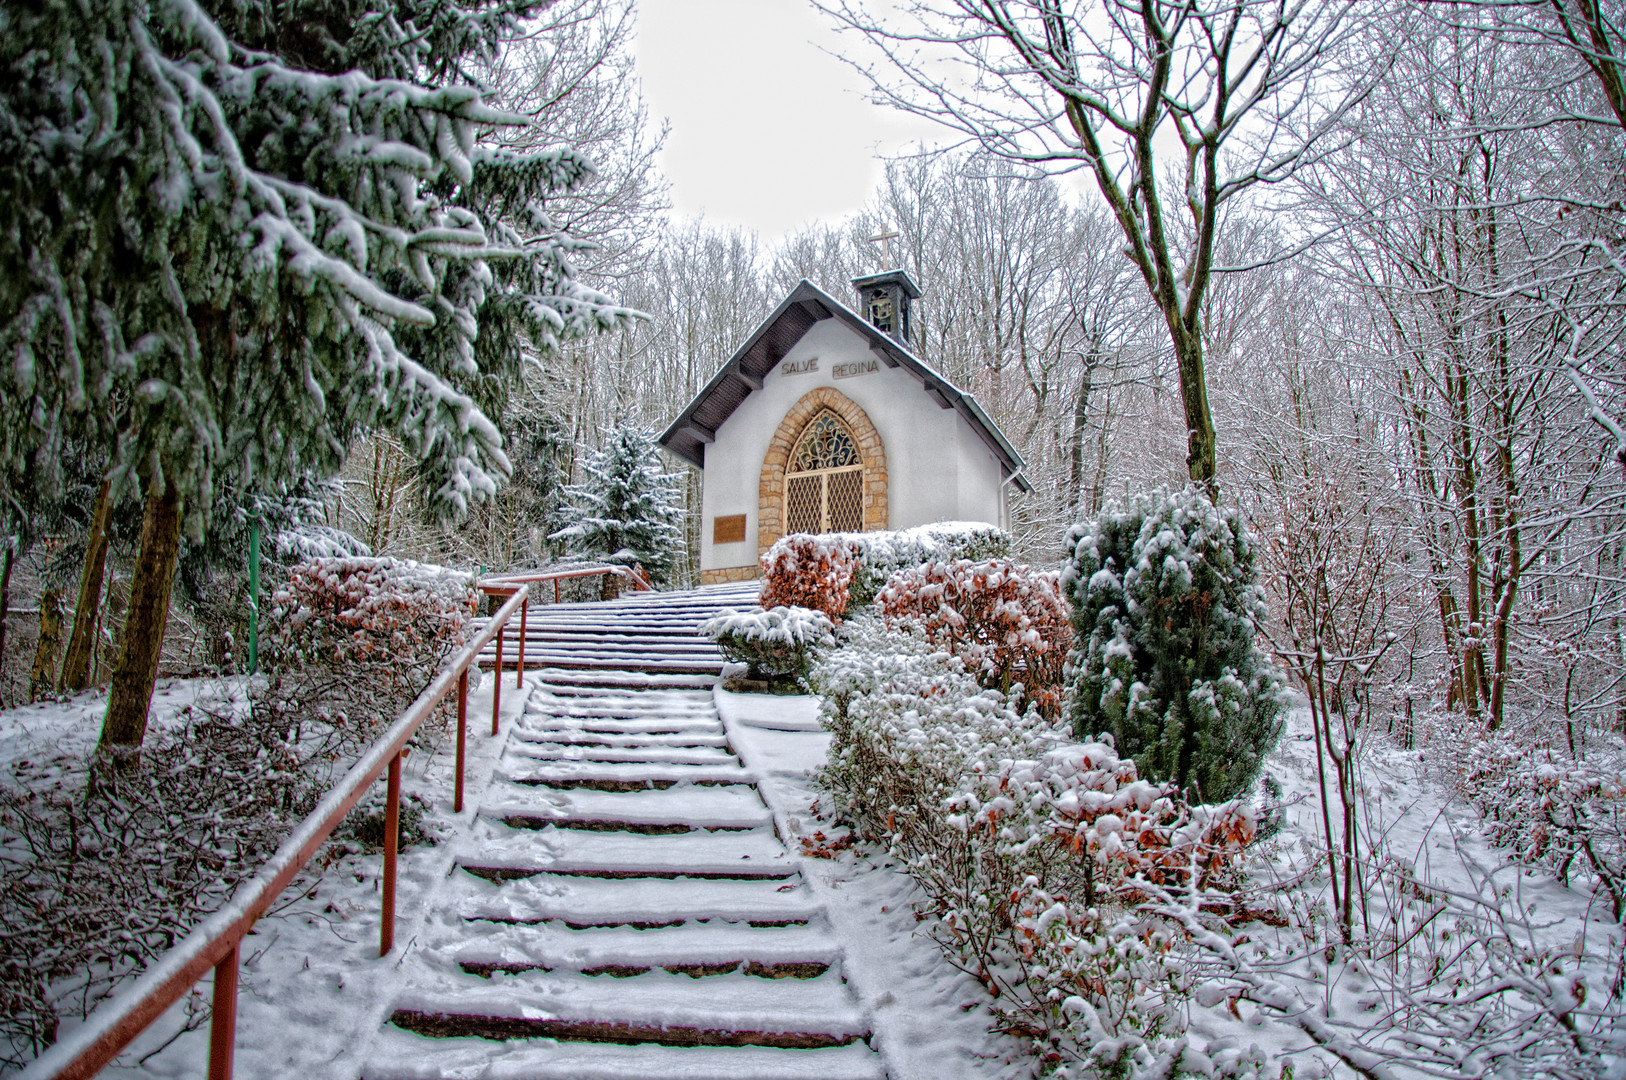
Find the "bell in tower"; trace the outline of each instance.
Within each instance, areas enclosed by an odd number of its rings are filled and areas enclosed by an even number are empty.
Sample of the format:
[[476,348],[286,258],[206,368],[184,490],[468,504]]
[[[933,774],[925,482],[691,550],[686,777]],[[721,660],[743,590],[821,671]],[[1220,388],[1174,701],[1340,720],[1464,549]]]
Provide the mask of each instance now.
[[859,311],[869,323],[906,346],[910,343],[911,325],[909,304],[923,294],[904,270],[896,269],[854,279],[852,283],[856,291]]

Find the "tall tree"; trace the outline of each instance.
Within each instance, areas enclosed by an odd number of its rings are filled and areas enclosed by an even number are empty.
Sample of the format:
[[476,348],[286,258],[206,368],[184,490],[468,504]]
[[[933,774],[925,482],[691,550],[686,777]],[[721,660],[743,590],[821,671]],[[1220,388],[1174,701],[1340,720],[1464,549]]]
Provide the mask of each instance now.
[[[69,0],[45,0],[0,12],[0,273],[0,350],[10,357],[0,402],[0,461],[27,463],[31,483],[59,485],[62,440],[77,438],[115,453],[115,472],[132,475],[147,500],[141,547],[101,745],[122,760],[141,746],[183,528],[200,536],[220,473],[229,464],[250,487],[338,469],[353,433],[370,428],[393,430],[417,459],[434,504],[454,515],[492,492],[509,467],[497,428],[483,411],[520,367],[522,350],[549,353],[567,336],[614,323],[626,314],[574,279],[568,258],[578,245],[547,216],[536,193],[573,187],[592,175],[590,163],[570,148],[521,153],[481,144],[481,131],[521,119],[492,110],[464,74],[472,60],[489,57],[540,3],[528,0],[402,1],[381,15],[359,0],[194,4],[181,0],[112,0],[93,9]],[[114,426],[111,400],[129,401],[126,424]]]
[[1217,492],[1215,432],[1208,395],[1202,324],[1205,296],[1220,267],[1213,256],[1228,204],[1254,189],[1289,177],[1311,157],[1347,109],[1367,92],[1384,67],[1383,56],[1364,51],[1355,64],[1346,46],[1378,8],[1344,3],[1283,4],[1274,0],[1114,0],[1103,6],[1074,0],[909,0],[899,20],[872,14],[861,0],[814,0],[842,26],[863,35],[884,57],[880,68],[862,66],[880,101],[943,124],[996,155],[1055,168],[1088,170],[1122,232],[1127,251],[1167,329],[1177,366],[1187,434],[1189,478]]

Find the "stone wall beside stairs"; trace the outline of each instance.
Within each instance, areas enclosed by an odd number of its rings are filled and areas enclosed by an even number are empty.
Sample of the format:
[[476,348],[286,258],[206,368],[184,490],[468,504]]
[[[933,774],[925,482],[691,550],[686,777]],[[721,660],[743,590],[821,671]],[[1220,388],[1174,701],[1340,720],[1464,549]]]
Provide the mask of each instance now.
[[705,570],[701,571],[701,585],[707,585],[742,582],[762,577],[762,568],[757,564],[746,566]]

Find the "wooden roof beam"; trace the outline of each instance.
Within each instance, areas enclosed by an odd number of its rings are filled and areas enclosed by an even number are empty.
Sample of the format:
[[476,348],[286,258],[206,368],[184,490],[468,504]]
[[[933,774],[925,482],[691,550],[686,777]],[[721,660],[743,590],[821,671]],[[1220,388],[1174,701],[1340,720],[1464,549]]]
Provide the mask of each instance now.
[[735,367],[727,370],[729,375],[746,386],[753,391],[761,390],[763,386],[763,378],[747,374],[742,368]]
[[715,441],[715,431],[702,425],[690,419],[679,428],[679,433],[687,435],[699,442],[709,444]]

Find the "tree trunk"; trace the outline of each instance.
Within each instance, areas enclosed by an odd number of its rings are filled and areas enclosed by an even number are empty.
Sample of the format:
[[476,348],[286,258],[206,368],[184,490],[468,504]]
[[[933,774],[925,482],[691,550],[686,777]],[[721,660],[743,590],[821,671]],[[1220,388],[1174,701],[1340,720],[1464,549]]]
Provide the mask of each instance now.
[[1176,336],[1176,359],[1188,435],[1188,475],[1192,483],[1203,486],[1210,499],[1217,503],[1219,495],[1216,473],[1216,448],[1217,440],[1207,393],[1203,349],[1200,335],[1194,332]]
[[57,663],[61,644],[62,602],[60,589],[46,588],[40,598],[40,618],[38,642],[30,671],[29,686],[30,701],[35,701],[55,690]]
[[[9,589],[16,546],[14,537],[9,536],[5,537],[5,550],[3,558],[3,569],[0,569],[0,674],[3,676],[7,618],[9,611]],[[0,680],[0,686],[5,685]]]
[[111,680],[109,703],[97,753],[112,755],[115,766],[133,766],[143,742],[168,613],[182,527],[182,499],[172,480],[164,478],[150,482],[146,497],[140,548],[131,582],[130,596],[118,657]]
[[1068,441],[1069,470],[1065,496],[1071,520],[1077,522],[1083,515],[1082,496],[1084,485],[1085,461],[1085,436],[1088,429],[1090,416],[1089,408],[1092,385],[1094,349],[1084,362],[1080,389],[1074,405],[1071,430]]
[[99,490],[80,582],[73,626],[61,675],[61,686],[64,691],[74,692],[83,691],[88,683],[91,654],[104,577],[107,548],[107,528],[111,511],[111,483],[105,479]]

